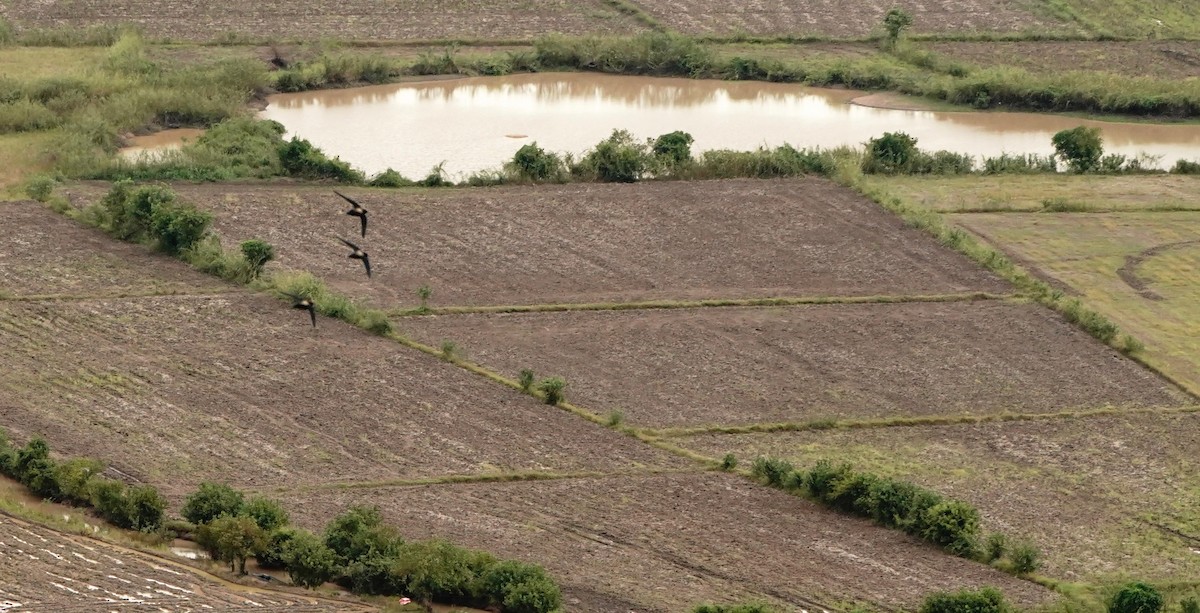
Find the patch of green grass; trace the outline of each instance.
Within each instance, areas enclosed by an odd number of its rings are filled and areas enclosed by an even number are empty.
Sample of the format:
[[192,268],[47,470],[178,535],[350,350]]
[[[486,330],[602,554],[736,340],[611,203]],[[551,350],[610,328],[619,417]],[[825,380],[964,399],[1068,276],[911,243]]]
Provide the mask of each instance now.
[[1200,5],[1190,0],[1052,0],[1051,4],[1059,5],[1095,30],[1115,35],[1142,38],[1177,38],[1200,39]]

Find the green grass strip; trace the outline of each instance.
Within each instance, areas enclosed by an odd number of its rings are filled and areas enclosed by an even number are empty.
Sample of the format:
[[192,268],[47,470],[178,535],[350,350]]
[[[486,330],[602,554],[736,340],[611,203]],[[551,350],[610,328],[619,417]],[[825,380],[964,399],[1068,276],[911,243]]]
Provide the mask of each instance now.
[[968,292],[964,293],[917,295],[824,296],[729,299],[682,300],[665,300],[622,302],[539,304],[527,305],[453,306],[406,309],[394,309],[388,314],[395,317],[405,317],[431,315],[504,313],[519,313],[672,309],[693,309],[697,308],[786,306],[834,304],[885,304],[919,302],[949,302],[991,300],[1005,300],[1019,298],[1017,294],[999,294],[984,292]]

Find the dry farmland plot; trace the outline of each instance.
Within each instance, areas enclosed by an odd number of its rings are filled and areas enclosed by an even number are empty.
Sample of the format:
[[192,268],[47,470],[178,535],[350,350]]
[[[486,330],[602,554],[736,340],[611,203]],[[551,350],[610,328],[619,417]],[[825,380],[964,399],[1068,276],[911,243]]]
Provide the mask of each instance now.
[[432,345],[451,339],[474,360],[513,377],[523,367],[569,380],[568,398],[596,412],[622,410],[635,425],[660,427],[947,415],[1049,412],[1106,405],[1145,406],[1185,404],[1186,397],[1145,369],[1125,359],[1043,307],[987,301],[966,303],[847,304],[745,309],[739,308],[436,316],[400,319],[402,331]]
[[1200,414],[1146,414],[963,425],[841,430],[811,432],[698,436],[676,442],[707,455],[720,456],[731,451],[745,462],[759,455],[782,456],[806,468],[822,458],[850,462],[859,468],[914,481],[977,504],[987,529],[1032,537],[1046,555],[1046,574],[1071,580],[1090,579],[1124,573],[1153,581],[1194,580],[1200,573],[1200,478]]
[[374,41],[458,39],[527,39],[553,32],[576,34],[625,34],[645,28],[599,0],[456,0],[449,2],[424,2],[417,0],[345,0],[337,3],[308,0],[264,0],[256,2],[211,1],[184,3],[171,0],[52,0],[36,2],[10,2],[0,4],[0,14],[23,27],[85,26],[96,24],[135,24],[151,37],[193,41],[208,41],[232,35],[258,40],[291,40],[314,41],[328,39]]
[[927,591],[982,585],[999,586],[1010,599],[1027,606],[1051,596],[1033,583],[1018,580],[979,564],[952,557],[900,533],[828,511],[799,498],[754,484],[733,474],[709,473],[628,478],[576,479],[530,483],[457,485],[283,494],[302,524],[316,525],[352,504],[380,504],[386,519],[412,537],[442,537],[545,565],[563,584],[571,613],[588,613],[682,611],[701,600],[727,602],[753,596],[813,610],[810,602],[870,601],[889,608],[902,605],[913,609]]
[[230,292],[234,287],[192,271],[181,265],[158,266],[164,260],[140,247],[119,243],[96,231],[85,228],[63,216],[52,213],[36,202],[0,203],[0,214],[4,218],[5,240],[0,245],[0,297],[69,296],[111,297],[122,296]]
[[1103,42],[1083,41],[1025,41],[991,42],[944,42],[922,43],[922,47],[956,61],[981,67],[1016,66],[1034,72],[1058,73],[1064,71],[1083,70],[1172,79],[1181,79],[1200,76],[1200,50],[1193,41],[1131,41],[1127,42],[1107,41]]
[[731,3],[714,0],[636,0],[636,4],[668,28],[690,34],[726,35],[740,33],[763,35],[814,35],[834,37],[863,37],[878,31],[884,14],[892,7],[899,6],[912,12],[917,32],[1011,32],[1033,30],[1070,30],[1074,27],[1034,14],[1016,0],[932,0],[921,2],[910,0],[854,0],[785,0],[781,1],[755,0],[748,2]]
[[68,535],[0,514],[0,610],[73,612],[120,611],[188,612],[200,610],[229,611],[256,611],[264,613],[307,613],[368,610],[363,607],[325,601],[317,598],[251,588],[225,582],[158,558],[92,539]]
[[869,186],[884,188],[923,208],[950,213],[977,211],[1042,211],[1046,201],[1064,201],[1075,207],[1084,207],[1089,211],[1133,211],[1200,210],[1200,176],[1178,175],[1125,175],[1091,176],[1042,174],[1025,176],[1008,175],[957,177],[875,177],[867,179]]
[[1194,391],[1200,391],[1200,352],[1196,352],[1200,329],[1200,212],[1128,212],[1120,213],[1020,213],[955,215],[952,219],[1082,298],[1083,303],[1115,321],[1120,327],[1146,344],[1145,359]]
[[[680,466],[683,461],[393,342],[325,318],[314,331],[305,313],[289,309],[287,303],[259,295],[240,292],[210,296],[180,296],[58,301],[0,301],[0,348],[6,359],[0,378],[0,421],[20,438],[43,433],[62,453],[105,458],[127,473],[181,490],[203,479],[219,479],[242,485],[402,479],[511,471],[601,471]],[[170,258],[147,256],[141,267],[186,276],[202,277]],[[60,217],[48,211],[41,209],[44,219],[12,229],[17,240]],[[76,256],[86,260],[90,253],[82,246]],[[128,246],[113,241],[109,246],[121,251]],[[22,288],[37,279],[20,279]]]
[[629,185],[581,184],[557,186],[422,190],[348,190],[371,210],[370,231],[361,245],[370,253],[376,276],[370,281],[333,234],[354,238],[358,233],[356,219],[343,215],[344,203],[327,188],[177,185],[181,197],[217,213],[216,230],[231,242],[257,237],[275,244],[281,266],[312,271],[339,291],[386,307],[417,306],[416,288],[429,284],[435,305],[490,305],[751,297],[1006,292],[1010,286],[849,190],[823,179],[660,182]]

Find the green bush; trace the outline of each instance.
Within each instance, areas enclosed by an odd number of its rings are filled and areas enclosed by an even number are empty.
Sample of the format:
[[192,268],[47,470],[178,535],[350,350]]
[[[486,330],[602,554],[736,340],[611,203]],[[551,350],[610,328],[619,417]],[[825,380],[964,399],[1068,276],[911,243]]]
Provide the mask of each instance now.
[[1035,154],[1014,154],[1004,153],[997,157],[989,157],[984,159],[982,172],[986,175],[1003,174],[1022,174],[1051,173],[1056,172],[1056,164],[1054,158],[1050,156],[1042,156]]
[[984,547],[984,557],[985,561],[991,563],[1004,557],[1008,550],[1008,541],[1007,536],[1002,533],[990,533],[986,539]]
[[890,479],[881,479],[872,484],[868,493],[870,500],[871,515],[874,520],[885,526],[905,529],[912,524],[915,516],[919,516],[924,512],[925,508],[918,508],[918,502],[921,498],[922,488],[911,483],[898,481]]
[[745,177],[754,178],[779,178],[815,174],[825,176],[832,175],[836,168],[836,161],[833,152],[814,149],[797,150],[789,145],[783,145],[774,149],[761,148],[755,151],[710,150],[702,153],[696,164],[687,166],[686,170],[674,169],[672,176],[689,179],[712,179]]
[[851,466],[845,463],[836,467],[829,461],[823,459],[818,461],[815,465],[807,474],[805,480],[808,493],[816,500],[824,502],[829,500],[832,493],[844,476],[851,472]]
[[863,172],[870,174],[902,174],[910,172],[919,155],[916,145],[916,139],[902,132],[889,132],[878,138],[873,138],[868,141],[862,167]]
[[40,202],[47,202],[50,198],[57,183],[53,177],[46,175],[35,175],[26,182],[25,191],[28,196],[33,199]]
[[527,393],[532,391],[536,378],[534,371],[530,369],[524,369],[519,373],[518,384],[521,390]]
[[769,485],[782,488],[788,476],[794,472],[794,466],[785,459],[759,456],[754,459],[751,466],[751,475]]
[[340,565],[344,566],[359,560],[372,553],[378,554],[389,559],[397,556],[404,542],[393,528],[382,524],[382,517],[378,507],[355,506],[338,515],[327,525],[324,537],[325,543],[335,555]]
[[160,204],[155,206],[151,219],[151,232],[158,242],[159,248],[172,255],[178,255],[197,244],[206,236],[213,217],[211,213],[199,210],[189,204]]
[[246,575],[246,560],[254,552],[263,548],[265,536],[261,529],[251,517],[223,515],[215,519],[211,523],[200,526],[197,531],[197,539],[210,553],[214,559],[229,562],[231,572]]
[[1027,541],[1023,541],[1013,546],[1009,553],[1009,557],[1012,564],[1013,571],[1020,575],[1025,575],[1037,571],[1041,566],[1041,554],[1039,549],[1033,544]]
[[541,567],[514,561],[502,561],[492,565],[478,577],[474,591],[484,599],[483,605],[500,606],[504,612],[532,613],[547,613],[558,609],[561,605],[561,592],[557,586]]
[[365,182],[363,175],[348,164],[337,158],[331,159],[306,140],[295,137],[279,147],[279,159],[285,173],[290,176],[314,180],[330,180],[342,183],[356,184]]
[[1061,131],[1052,136],[1052,143],[1058,156],[1063,158],[1073,172],[1084,173],[1099,169],[1103,148],[1099,128],[1079,126],[1078,127]]
[[417,599],[459,604],[476,604],[480,597],[476,592],[478,578],[489,567],[496,563],[495,558],[486,553],[471,551],[442,540],[433,540],[408,544],[391,567],[394,586]]
[[181,510],[181,515],[189,521],[197,525],[206,524],[224,515],[236,516],[241,513],[245,503],[243,494],[227,485],[210,482],[204,482],[199,485],[198,490],[187,497]]
[[1156,588],[1142,582],[1132,582],[1122,587],[1114,596],[1108,606],[1109,613],[1158,613],[1162,609],[1164,602],[1163,596]]
[[141,531],[152,531],[157,530],[162,526],[167,502],[153,486],[147,485],[135,485],[127,488],[125,492],[125,501],[128,511],[129,528]]
[[728,471],[734,470],[738,463],[736,456],[732,453],[726,453],[723,457],[720,464],[721,470]]
[[104,471],[106,467],[103,463],[97,460],[86,458],[75,458],[59,463],[55,468],[55,479],[59,486],[64,499],[68,501],[86,503],[88,502],[88,488],[90,480]]
[[892,8],[885,14],[883,22],[884,28],[887,34],[886,39],[886,46],[890,49],[895,49],[904,30],[910,27],[913,23],[913,19],[911,14],[904,10],[899,8]]
[[872,500],[869,494],[873,486],[881,480],[873,474],[861,472],[850,471],[841,475],[826,498],[826,502],[835,509],[868,517],[873,515]]
[[965,590],[954,593],[937,593],[927,596],[918,613],[1007,613],[1010,609],[1004,600],[1003,596],[996,588],[986,587],[978,591]]
[[564,163],[556,154],[545,151],[534,142],[523,146],[514,154],[510,167],[519,179],[532,182],[561,181],[564,174]]
[[1200,600],[1193,596],[1187,597],[1181,600],[1180,605],[1180,613],[1200,613]]
[[1180,159],[1176,163],[1171,170],[1172,173],[1181,174],[1200,174],[1200,162],[1191,161]]
[[543,395],[545,403],[551,405],[556,405],[562,402],[565,398],[564,394],[567,384],[564,379],[557,377],[553,377],[541,381],[538,385],[538,389]]
[[924,527],[921,536],[931,542],[941,546],[953,554],[968,557],[974,553],[977,541],[980,523],[979,513],[974,507],[964,502],[952,500],[947,500],[934,505],[925,511],[923,519]]
[[275,252],[273,246],[269,243],[255,239],[245,241],[240,244],[240,250],[251,272],[251,276],[254,278],[261,276],[266,264],[275,259]]
[[310,588],[315,588],[334,578],[336,573],[337,563],[335,554],[320,538],[308,531],[296,530],[283,548],[282,558],[293,583]]
[[659,136],[652,145],[652,151],[655,156],[665,160],[672,166],[681,164],[691,159],[691,146],[695,139],[689,134],[679,130]]
[[637,142],[629,132],[622,130],[615,130],[608,138],[599,143],[571,168],[571,174],[583,180],[630,183],[638,181],[649,166],[649,156],[644,145]]
[[390,188],[411,187],[417,183],[404,177],[396,170],[389,168],[383,172],[373,177],[367,184],[373,187]]
[[776,609],[764,603],[743,603],[745,604],[727,605],[704,604],[696,606],[691,613],[777,613]]

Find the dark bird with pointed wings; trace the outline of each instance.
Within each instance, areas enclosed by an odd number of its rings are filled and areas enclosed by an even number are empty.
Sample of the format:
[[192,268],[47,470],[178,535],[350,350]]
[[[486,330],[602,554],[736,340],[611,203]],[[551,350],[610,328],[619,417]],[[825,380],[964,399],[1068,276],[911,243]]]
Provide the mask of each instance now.
[[361,260],[365,268],[366,273],[369,279],[371,276],[371,267],[368,254],[356,245],[342,238],[338,237],[340,241],[352,249],[352,253],[347,256],[351,259],[356,259]]
[[310,299],[295,294],[284,292],[284,294],[293,300],[292,308],[307,310],[310,315],[313,327],[316,327],[315,303]]
[[368,220],[368,211],[357,201],[335,190],[334,193],[351,204],[351,209],[345,212],[347,215],[359,217],[361,222],[361,236],[365,238]]

